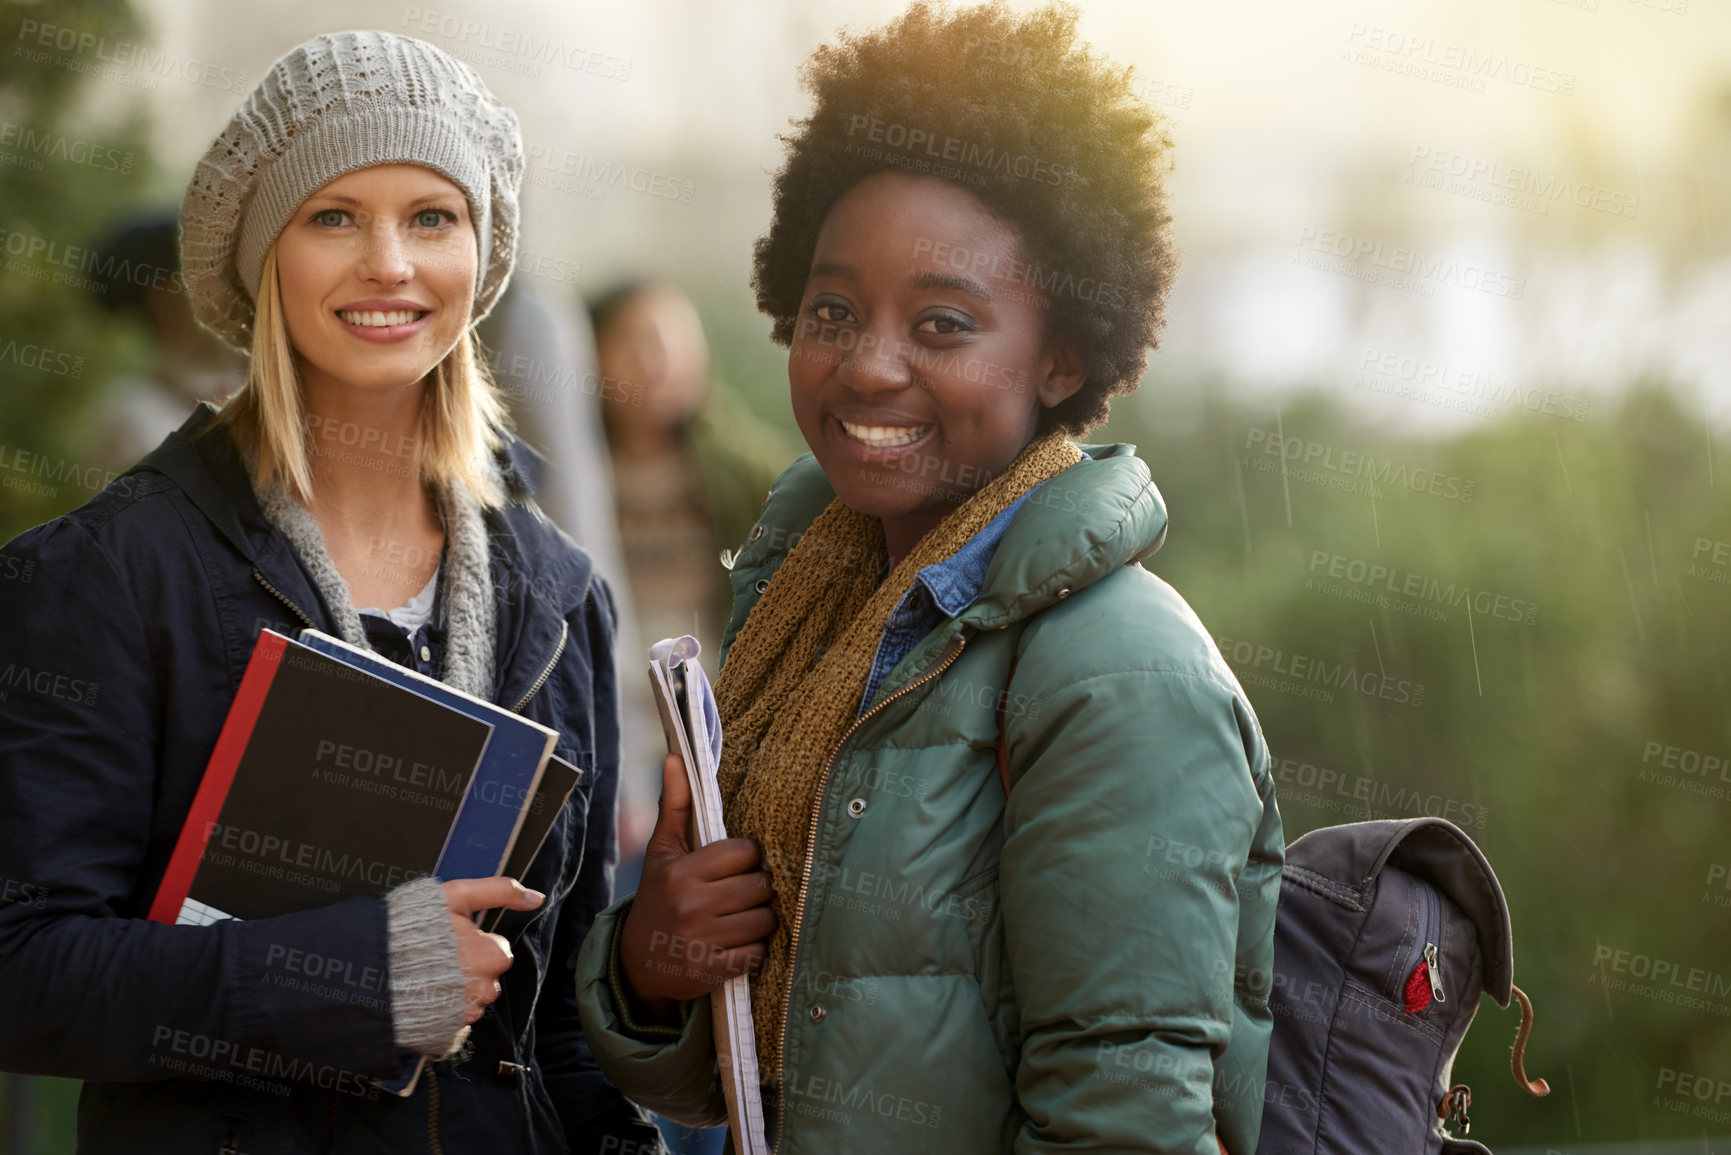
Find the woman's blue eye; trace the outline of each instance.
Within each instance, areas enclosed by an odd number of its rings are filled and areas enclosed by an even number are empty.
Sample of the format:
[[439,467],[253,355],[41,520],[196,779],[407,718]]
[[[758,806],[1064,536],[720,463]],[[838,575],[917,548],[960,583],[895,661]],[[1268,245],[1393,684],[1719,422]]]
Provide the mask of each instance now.
[[343,218],[347,215],[341,210],[329,209],[317,213],[314,218],[315,223],[328,227],[338,227],[343,224]]
[[426,209],[417,214],[417,223],[420,227],[432,229],[441,227],[449,220],[454,220],[453,215],[443,210]]

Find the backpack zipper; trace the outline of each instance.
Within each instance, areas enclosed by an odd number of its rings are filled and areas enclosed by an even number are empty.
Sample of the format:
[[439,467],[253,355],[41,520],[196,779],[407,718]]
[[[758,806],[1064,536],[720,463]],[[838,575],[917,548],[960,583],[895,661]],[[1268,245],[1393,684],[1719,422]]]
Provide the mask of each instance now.
[[1420,918],[1419,933],[1408,959],[1405,973],[1409,976],[1421,962],[1426,966],[1432,999],[1439,1003],[1446,1002],[1446,995],[1440,981],[1437,942],[1441,935],[1441,898],[1429,883],[1414,877],[1419,896]]
[[[818,828],[833,768],[848,740],[864,723],[900,697],[941,674],[955,661],[965,646],[966,639],[959,634],[937,663],[929,670],[881,700],[852,724],[838,743],[823,771],[810,817],[798,902],[791,934],[792,950],[781,1035],[781,1052],[785,1069],[786,1044],[791,1027],[793,1008],[793,992],[801,945],[800,932],[809,898],[809,883],[815,854]],[[778,1092],[776,1141],[773,1150],[778,1150],[785,1131],[787,1096]]]

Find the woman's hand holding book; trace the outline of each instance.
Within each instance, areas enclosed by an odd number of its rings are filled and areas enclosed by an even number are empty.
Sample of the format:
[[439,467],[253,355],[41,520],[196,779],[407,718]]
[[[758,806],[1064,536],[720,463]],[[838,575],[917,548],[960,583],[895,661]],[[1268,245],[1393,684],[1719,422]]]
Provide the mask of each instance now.
[[760,850],[750,838],[725,838],[693,850],[691,836],[692,796],[682,759],[670,753],[664,765],[664,783],[656,825],[647,844],[640,886],[621,930],[620,957],[630,994],[653,1021],[678,1023],[676,1002],[705,996],[739,975],[751,973],[761,964],[766,941],[778,924],[771,905],[774,895],[770,876],[760,868]]
[[503,877],[446,881],[442,887],[458,946],[458,954],[465,980],[468,1003],[465,1022],[471,1024],[479,1020],[486,1006],[496,999],[501,991],[499,979],[512,964],[513,958],[509,942],[500,935],[482,932],[475,924],[474,914],[497,907],[523,911],[534,910],[544,901],[545,895],[524,887],[514,879]]

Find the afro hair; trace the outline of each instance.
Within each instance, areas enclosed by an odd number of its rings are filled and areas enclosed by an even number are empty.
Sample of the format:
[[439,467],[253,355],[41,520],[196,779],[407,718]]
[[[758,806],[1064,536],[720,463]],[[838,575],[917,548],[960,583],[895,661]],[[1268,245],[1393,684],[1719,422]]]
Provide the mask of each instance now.
[[819,230],[833,205],[854,184],[875,172],[890,170],[940,176],[965,188],[1022,236],[1025,278],[1044,306],[1048,337],[1066,341],[1082,359],[1086,379],[1075,395],[1042,414],[1042,431],[1059,427],[1078,435],[1107,419],[1111,397],[1135,389],[1163,324],[1166,298],[1177,263],[1164,184],[1172,143],[1158,117],[1132,94],[1129,68],[1112,65],[1076,39],[1077,10],[1056,4],[1019,16],[1000,1],[952,12],[925,0],[882,29],[842,35],[808,59],[800,78],[816,102],[811,115],[782,137],[787,157],[773,184],[773,221],[755,246],[753,284],[759,309],[773,320],[772,339],[786,347],[792,339]]

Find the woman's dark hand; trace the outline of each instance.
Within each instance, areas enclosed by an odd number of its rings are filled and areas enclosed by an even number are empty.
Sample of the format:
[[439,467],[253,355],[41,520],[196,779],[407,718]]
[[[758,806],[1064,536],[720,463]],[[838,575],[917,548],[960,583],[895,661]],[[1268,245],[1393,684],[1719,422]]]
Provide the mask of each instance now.
[[664,764],[664,780],[657,821],[646,847],[640,885],[621,931],[620,956],[630,993],[658,1021],[674,1020],[675,1002],[701,997],[760,965],[768,938],[778,925],[770,904],[774,895],[769,875],[760,869],[760,849],[751,839],[728,838],[694,850],[689,843],[693,800],[681,757],[670,753]]

